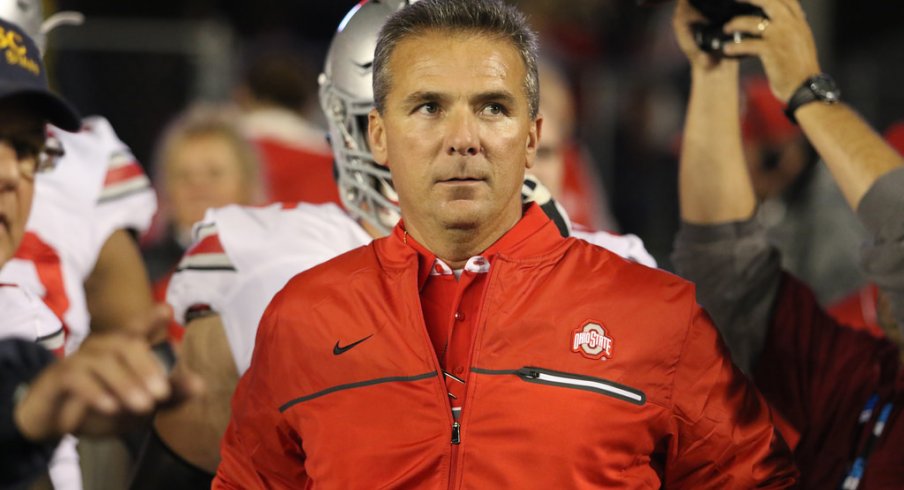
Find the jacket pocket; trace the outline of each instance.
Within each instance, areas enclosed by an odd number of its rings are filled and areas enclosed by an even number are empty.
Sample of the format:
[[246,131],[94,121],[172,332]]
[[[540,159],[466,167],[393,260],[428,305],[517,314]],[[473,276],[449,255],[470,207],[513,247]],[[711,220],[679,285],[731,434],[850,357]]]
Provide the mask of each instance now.
[[588,391],[615,398],[640,406],[644,405],[646,400],[645,394],[640,390],[605,379],[578,374],[561,372],[543,368],[526,366],[515,370],[492,370],[477,368],[471,368],[474,373],[486,375],[514,375],[526,382],[577,390]]

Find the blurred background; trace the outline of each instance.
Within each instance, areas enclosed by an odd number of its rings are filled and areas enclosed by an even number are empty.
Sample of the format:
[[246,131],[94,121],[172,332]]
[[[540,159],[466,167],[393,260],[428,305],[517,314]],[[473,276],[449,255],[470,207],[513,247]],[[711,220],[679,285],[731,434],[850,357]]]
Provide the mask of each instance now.
[[[44,11],[73,10],[86,14],[84,25],[60,27],[48,36],[48,62],[53,85],[86,115],[99,114],[107,118],[159,184],[155,147],[174,117],[201,101],[249,106],[249,84],[294,80],[292,88],[270,87],[271,91],[284,91],[312,127],[325,127],[317,105],[317,79],[328,42],[343,16],[356,2],[349,0],[312,1],[260,0],[251,1],[161,0],[150,2],[121,2],[94,0],[48,1]],[[546,70],[542,83],[544,112],[556,120],[557,134],[545,152],[565,162],[559,197],[577,221],[586,226],[639,235],[663,268],[670,268],[669,254],[678,222],[677,195],[677,157],[689,79],[685,61],[674,42],[670,22],[672,4],[641,9],[634,0],[517,0],[541,34]],[[757,79],[759,68],[751,61],[745,68],[745,137],[758,192],[764,203],[760,217],[783,247],[788,266],[816,286],[821,299],[828,303],[860,285],[855,251],[845,244],[859,240],[857,222],[838,218],[847,211],[794,131],[776,114],[780,107]],[[904,117],[904,2],[884,0],[804,0],[804,6],[815,33],[823,69],[836,78],[847,100],[881,132]],[[817,227],[811,219],[795,220],[798,207],[821,210],[831,222]],[[266,60],[275,57],[291,61],[290,68],[267,68]],[[810,227],[820,232],[801,234]]]

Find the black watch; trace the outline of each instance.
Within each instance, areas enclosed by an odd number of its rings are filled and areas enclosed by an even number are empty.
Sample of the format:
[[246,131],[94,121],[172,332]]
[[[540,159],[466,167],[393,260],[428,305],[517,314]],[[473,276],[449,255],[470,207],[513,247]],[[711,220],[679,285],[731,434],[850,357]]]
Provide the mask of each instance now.
[[793,93],[788,102],[785,110],[785,114],[793,123],[797,124],[795,113],[800,107],[811,102],[820,101],[827,104],[833,104],[839,102],[841,97],[841,92],[834,80],[828,74],[819,74],[809,78]]

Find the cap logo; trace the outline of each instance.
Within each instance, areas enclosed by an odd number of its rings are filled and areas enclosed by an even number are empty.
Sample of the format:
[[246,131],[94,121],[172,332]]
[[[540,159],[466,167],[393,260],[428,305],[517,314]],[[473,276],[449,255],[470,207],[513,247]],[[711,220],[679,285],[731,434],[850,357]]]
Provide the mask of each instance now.
[[612,358],[614,341],[612,337],[608,336],[606,330],[599,322],[593,321],[586,321],[583,325],[573,331],[572,347],[572,351],[580,354],[587,358],[597,360],[607,360]]
[[8,64],[21,67],[29,71],[35,75],[40,75],[40,68],[37,62],[28,56],[27,48],[22,44],[23,38],[18,32],[0,27],[0,50],[4,51],[5,59]]

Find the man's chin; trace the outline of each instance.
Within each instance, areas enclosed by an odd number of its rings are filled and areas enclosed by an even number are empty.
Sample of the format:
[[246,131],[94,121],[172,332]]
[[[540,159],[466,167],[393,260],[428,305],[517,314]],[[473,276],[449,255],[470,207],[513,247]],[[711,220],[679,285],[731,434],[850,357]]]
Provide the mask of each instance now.
[[445,203],[441,211],[442,215],[441,221],[446,229],[468,230],[472,230],[478,227],[481,222],[485,221],[485,214],[479,204],[473,201],[467,200],[458,200]]

